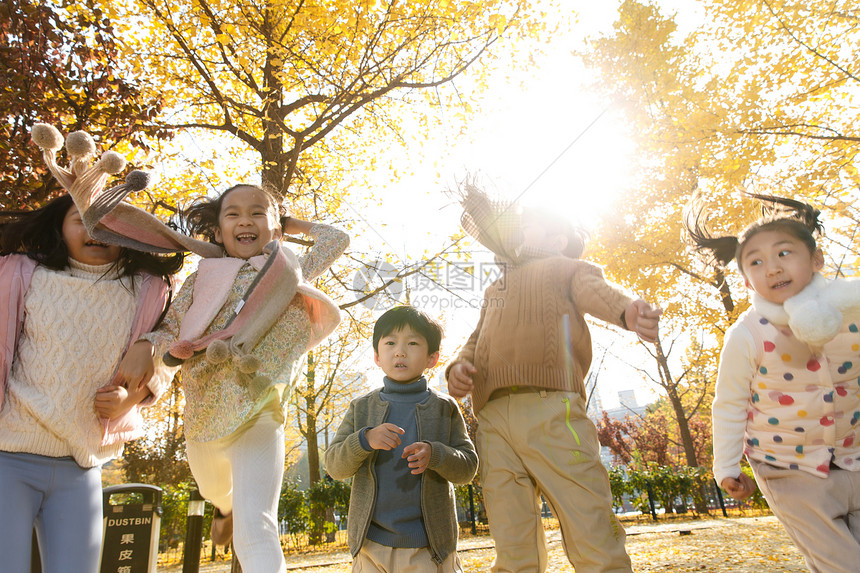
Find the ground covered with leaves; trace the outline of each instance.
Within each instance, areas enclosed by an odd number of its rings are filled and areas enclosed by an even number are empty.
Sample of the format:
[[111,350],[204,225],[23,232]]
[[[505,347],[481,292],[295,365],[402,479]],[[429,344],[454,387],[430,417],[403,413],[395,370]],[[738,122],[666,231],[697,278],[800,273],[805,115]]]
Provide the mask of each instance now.
[[[803,558],[774,516],[745,518],[714,519],[652,527],[636,526],[629,529],[627,547],[636,571],[645,572],[690,572],[695,571],[744,573],[781,572],[807,572]],[[562,553],[559,547],[553,571],[566,571],[561,560]]]
[[[718,518],[664,522],[625,524],[628,534],[627,547],[636,572],[698,572],[741,573],[782,572],[801,573],[807,571],[802,557],[787,536],[779,522],[772,515],[759,517]],[[287,555],[288,571],[298,573],[348,573],[351,569],[351,560],[345,551],[308,555]],[[492,541],[488,536],[466,536],[460,541],[460,557],[466,573],[488,572],[495,556]],[[547,531],[549,554],[548,571],[552,573],[573,571],[565,556],[561,543],[559,530]],[[229,563],[222,562],[200,567],[201,572],[221,573],[230,571]],[[159,568],[163,572],[181,571],[181,567]]]
[[[741,518],[697,520],[627,526],[627,549],[636,572],[717,572],[722,573],[807,572],[802,557],[786,535],[784,530],[774,516]],[[491,547],[462,551],[460,555],[466,572],[488,572],[495,553]],[[574,571],[564,555],[559,530],[547,531],[549,554],[548,572]],[[328,570],[333,573],[350,571],[345,568]]]

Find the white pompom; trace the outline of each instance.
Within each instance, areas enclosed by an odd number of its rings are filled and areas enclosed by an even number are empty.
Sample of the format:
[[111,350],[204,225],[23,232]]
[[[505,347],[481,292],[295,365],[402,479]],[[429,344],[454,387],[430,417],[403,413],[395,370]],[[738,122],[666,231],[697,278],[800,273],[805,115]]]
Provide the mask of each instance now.
[[48,124],[42,123],[36,123],[31,130],[31,137],[34,143],[43,149],[57,150],[62,148],[63,144],[63,138],[59,131],[54,127]]
[[227,360],[230,356],[230,351],[226,342],[222,340],[216,339],[210,343],[206,350],[206,358],[209,363],[214,364],[220,364]]
[[83,157],[95,153],[95,142],[89,134],[83,131],[76,131],[67,135],[66,140],[66,148],[69,155],[73,157]]
[[248,385],[249,393],[253,396],[258,396],[264,392],[271,384],[271,380],[269,377],[261,375],[255,375],[251,380]]
[[98,168],[109,174],[114,174],[118,173],[124,169],[126,165],[126,159],[119,154],[113,151],[109,151],[104,153],[97,163]]
[[257,358],[250,354],[238,356],[238,360],[234,359],[237,364],[238,369],[242,372],[248,374],[253,374],[260,368],[260,362]]

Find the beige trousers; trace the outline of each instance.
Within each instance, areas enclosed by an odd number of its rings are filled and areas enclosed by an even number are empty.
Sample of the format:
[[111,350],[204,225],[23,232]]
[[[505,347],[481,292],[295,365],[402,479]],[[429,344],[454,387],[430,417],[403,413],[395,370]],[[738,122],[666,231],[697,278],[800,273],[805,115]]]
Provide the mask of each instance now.
[[807,566],[812,573],[842,573],[860,570],[860,473],[833,468],[828,478],[820,478],[802,471],[778,468],[765,463],[751,461],[758,485],[772,510],[805,558]]
[[584,402],[577,393],[547,391],[543,392],[514,393],[490,400],[478,413],[477,443],[485,501],[491,533],[496,545],[496,559],[491,571],[497,572],[536,573],[545,571],[547,564],[546,544],[540,510],[540,493],[544,496],[560,524],[563,544],[567,557],[578,573],[615,572],[631,573],[631,563],[624,547],[626,534],[613,512],[608,475],[600,460],[596,428],[586,416]]
[[462,568],[456,552],[451,553],[441,564],[436,564],[428,547],[414,548],[391,548],[365,539],[360,550],[353,563],[352,573],[462,573]]

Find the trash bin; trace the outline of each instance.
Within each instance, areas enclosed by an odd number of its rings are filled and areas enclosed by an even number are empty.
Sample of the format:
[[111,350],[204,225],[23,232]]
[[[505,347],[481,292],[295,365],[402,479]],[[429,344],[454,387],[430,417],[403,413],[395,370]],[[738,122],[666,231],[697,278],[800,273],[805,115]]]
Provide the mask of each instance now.
[[[162,491],[160,487],[144,484],[122,484],[103,488],[104,535],[99,573],[155,573],[157,564],[160,528]],[[120,494],[140,494],[143,503],[134,502],[113,504],[111,498]]]

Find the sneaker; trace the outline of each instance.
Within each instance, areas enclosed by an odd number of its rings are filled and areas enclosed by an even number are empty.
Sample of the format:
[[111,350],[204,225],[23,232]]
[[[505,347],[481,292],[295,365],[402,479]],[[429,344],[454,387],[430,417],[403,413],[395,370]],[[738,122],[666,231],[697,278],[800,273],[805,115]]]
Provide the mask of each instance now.
[[225,516],[215,507],[211,527],[211,540],[214,545],[226,546],[231,542],[233,530],[233,519],[232,512]]

